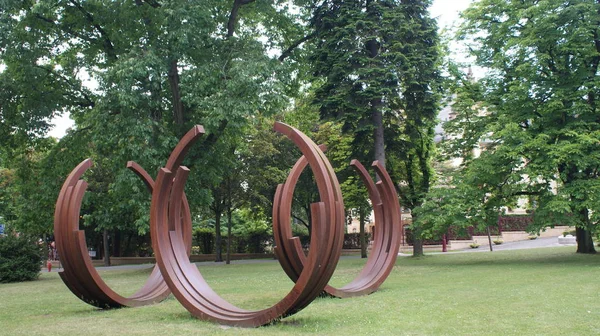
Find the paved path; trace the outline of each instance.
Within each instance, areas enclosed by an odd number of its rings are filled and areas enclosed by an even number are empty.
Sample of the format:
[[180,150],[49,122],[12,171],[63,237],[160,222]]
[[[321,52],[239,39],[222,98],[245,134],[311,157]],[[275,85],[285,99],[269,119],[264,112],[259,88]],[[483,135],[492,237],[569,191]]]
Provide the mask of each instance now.
[[[538,238],[534,240],[528,240],[504,243],[500,245],[494,245],[492,250],[496,251],[511,250],[565,246],[558,243],[557,237],[549,237],[547,238]],[[97,270],[129,270],[144,269],[153,267],[153,264],[138,264],[136,265],[126,265],[103,267],[96,267]],[[250,259],[246,260],[237,260],[231,261],[231,264],[244,264],[267,263],[277,262],[275,259]],[[484,252],[490,252],[488,245],[475,249],[469,248],[462,250],[446,252],[449,253],[461,253]],[[204,261],[206,262],[196,262],[196,266],[209,265],[225,265],[225,262]],[[348,259],[357,258],[360,256],[342,256],[341,259]],[[410,256],[413,254],[399,253],[398,256]],[[442,252],[429,252],[425,254],[445,254]],[[61,268],[53,268],[52,272],[56,272],[62,270]],[[43,268],[41,272],[47,272],[47,268]]]
[[[134,265],[129,265],[109,266],[107,267],[103,266],[99,266],[95,268],[100,271],[105,270],[131,270],[152,268],[155,264],[136,264]],[[266,259],[256,259],[236,260],[232,260],[231,264],[248,264],[267,263],[272,263],[278,261],[275,259],[264,258]],[[201,266],[218,265],[216,266],[226,265],[225,262],[203,261],[205,262],[195,262],[195,265]],[[341,256],[340,259],[356,259],[361,256]],[[52,272],[62,271],[62,268],[52,268]],[[47,268],[42,268],[42,272],[47,272]]]
[[[500,245],[493,245],[493,251],[515,250],[524,249],[541,248],[552,247],[565,246],[558,243],[558,237],[548,237],[546,238],[538,238],[534,240],[527,240],[511,242],[504,243]],[[462,250],[450,251],[446,253],[461,253],[484,252],[490,252],[489,245],[481,246],[478,249],[468,248]],[[399,253],[399,256],[411,256],[412,254],[403,253]],[[444,254],[444,252],[431,252],[425,254]],[[575,246],[574,244],[569,246]]]
[[[528,240],[505,243],[498,245],[493,246],[494,251],[509,250],[526,249],[548,247],[552,247],[565,246],[558,243],[558,237],[548,237],[546,238],[538,238],[534,240]],[[489,247],[485,248],[489,251]]]
[[[131,265],[107,266],[101,266],[95,267],[98,271],[107,270],[131,270],[152,268],[155,264],[135,264]],[[251,264],[258,263],[275,262],[275,259],[249,259],[247,260],[232,260],[230,264]],[[198,266],[203,265],[225,265],[225,262],[203,261],[205,262],[198,262],[194,263]],[[52,272],[62,271],[62,268],[53,268]],[[47,268],[43,268],[41,272],[47,272]]]

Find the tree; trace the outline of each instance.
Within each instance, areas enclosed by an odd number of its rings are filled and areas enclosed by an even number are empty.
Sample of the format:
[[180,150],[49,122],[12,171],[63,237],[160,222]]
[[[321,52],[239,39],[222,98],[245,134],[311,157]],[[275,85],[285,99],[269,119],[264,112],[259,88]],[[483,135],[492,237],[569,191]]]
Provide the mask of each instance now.
[[507,201],[516,196],[530,196],[534,202],[534,224],[538,229],[559,224],[571,224],[577,227],[578,253],[595,253],[592,236],[597,230],[600,202],[598,197],[600,154],[598,147],[600,136],[600,114],[597,106],[600,54],[599,24],[600,20],[600,3],[590,0],[564,1],[524,1],[482,0],[472,5],[464,14],[465,21],[459,37],[471,43],[470,49],[478,64],[490,70],[482,82],[484,91],[480,108],[485,112],[485,131],[489,144],[484,155],[472,162],[474,173],[479,176],[481,186],[506,186],[509,190],[502,192]]
[[[441,63],[436,21],[430,18],[427,10],[431,1],[368,1],[328,1],[317,10],[312,22],[316,35],[316,47],[313,55],[315,76],[322,78],[323,83],[316,89],[316,100],[323,118],[333,118],[343,123],[343,130],[354,135],[353,156],[364,161],[369,157],[378,160],[387,167],[392,177],[402,185],[399,189],[404,206],[413,210],[420,205],[431,184],[431,158],[433,151],[433,129],[439,106],[441,80],[439,70]],[[414,251],[416,256],[423,253],[417,240]]]
[[233,141],[233,139],[229,139],[229,142],[221,141],[221,146],[215,146],[212,150],[215,154],[219,153],[219,165],[223,172],[218,183],[213,185],[210,189],[212,197],[212,202],[209,209],[214,213],[215,219],[215,246],[216,256],[215,261],[219,262],[222,261],[222,245],[221,222],[223,214],[227,216],[227,235],[226,250],[227,254],[226,263],[229,264],[230,260],[231,235],[232,223],[232,213],[242,197],[241,175],[240,177],[241,167],[240,156],[238,148],[240,144]]
[[[190,153],[185,163],[193,169],[187,194],[194,212],[201,211],[210,198],[206,188],[220,181],[220,166],[209,150],[224,136],[242,138],[245,127],[258,110],[271,115],[288,103],[287,97],[297,86],[289,74],[295,65],[281,62],[267,53],[269,47],[287,47],[290,38],[300,29],[290,12],[279,10],[277,1],[236,0],[232,2],[214,1],[200,3],[185,1],[81,1],[77,0],[43,1],[8,1],[0,10],[0,136],[2,151],[22,142],[32,143],[44,135],[48,119],[57,114],[69,112],[76,125],[68,139],[61,139],[57,148],[75,146],[94,159],[96,166],[85,175],[90,184],[84,207],[84,224],[100,230],[110,230],[117,253],[121,232],[147,234],[149,197],[139,179],[125,169],[127,160],[135,160],[151,173],[161,166],[181,135],[194,124],[203,124],[208,133]],[[268,42],[259,41],[266,34]]]
[[[403,39],[403,46],[399,49],[404,57],[401,67],[400,85],[402,98],[400,107],[403,113],[394,126],[400,130],[398,135],[392,138],[389,147],[390,152],[396,153],[392,158],[393,163],[390,167],[391,176],[397,181],[401,202],[407,209],[416,210],[421,206],[434,180],[432,164],[432,159],[435,154],[434,137],[434,129],[441,99],[442,81],[440,70],[442,65],[441,48],[435,20],[430,17],[427,10],[431,2],[413,1],[402,1],[406,24],[398,33]],[[417,225],[412,225],[416,238],[413,245],[413,256],[423,255],[423,246],[420,237],[421,228]],[[418,212],[413,212],[413,222],[418,223],[417,216]]]
[[[455,62],[450,61],[447,65],[448,75],[444,83],[447,91],[453,118],[443,124],[444,133],[436,152],[435,183],[429,191],[421,206],[412,213],[416,216],[413,224],[420,227],[422,237],[428,239],[440,239],[451,227],[455,229],[465,229],[470,226],[488,226],[501,210],[501,206],[506,204],[501,192],[504,185],[501,170],[493,166],[498,162],[489,162],[484,174],[474,168],[478,165],[472,165],[475,150],[486,133],[486,119],[480,111],[482,95],[481,83],[474,80],[470,74],[465,74]],[[491,180],[488,174],[500,175],[497,184],[484,183],[481,179]]]
[[315,102],[319,105],[322,119],[334,119],[342,122],[344,131],[352,132],[355,137],[355,148],[364,147],[365,143],[369,144],[370,157],[385,164],[384,115],[393,116],[390,112],[398,107],[400,95],[398,62],[402,56],[397,49],[399,40],[396,32],[398,27],[402,22],[400,8],[396,3],[384,1],[327,1],[315,11],[311,24],[315,32],[315,47],[310,59],[313,63],[314,76],[322,79],[323,83],[316,88]]

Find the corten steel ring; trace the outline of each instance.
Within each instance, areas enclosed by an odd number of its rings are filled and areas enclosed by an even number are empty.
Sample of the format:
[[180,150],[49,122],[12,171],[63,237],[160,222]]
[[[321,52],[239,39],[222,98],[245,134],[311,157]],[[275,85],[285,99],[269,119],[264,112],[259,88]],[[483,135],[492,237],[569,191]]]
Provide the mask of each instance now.
[[340,255],[343,241],[344,220],[343,203],[338,182],[327,160],[314,143],[299,131],[285,124],[276,123],[274,129],[291,139],[300,149],[314,173],[320,195],[321,201],[311,205],[314,226],[311,235],[311,248],[293,289],[280,301],[273,306],[264,310],[252,311],[241,309],[229,303],[216,294],[205,281],[196,266],[190,262],[184,251],[184,246],[181,236],[175,231],[180,222],[174,214],[178,214],[184,187],[189,171],[186,167],[179,167],[175,173],[163,167],[157,177],[151,205],[151,234],[157,262],[167,284],[180,303],[197,318],[235,326],[253,327],[268,324],[275,320],[292,314],[304,308],[322,292],[334,271]]
[[[150,276],[141,289],[130,297],[123,297],[112,290],[101,278],[92,264],[88,254],[84,231],[79,229],[79,223],[81,203],[88,183],[80,179],[87,169],[91,167],[92,161],[88,158],[78,165],[69,175],[63,185],[57,200],[54,219],[54,230],[57,247],[60,256],[63,269],[59,274],[69,289],[78,297],[87,303],[102,308],[116,308],[126,306],[134,307],[150,304],[161,301],[171,293],[161,275],[159,268],[155,266]],[[188,132],[173,151],[167,163],[167,167],[179,166],[189,148],[203,132],[202,127],[196,127]],[[182,201],[183,210],[180,227],[177,232],[185,242],[185,246],[188,256],[191,248],[191,220],[189,206],[184,195]],[[142,178],[149,191],[153,192],[154,182],[147,172],[136,163],[130,160],[127,166]]]
[[[324,290],[331,296],[343,298],[369,294],[375,292],[385,280],[391,271],[396,261],[401,240],[400,219],[400,208],[397,194],[390,177],[384,167],[377,161],[372,163],[381,180],[376,185],[362,164],[356,160],[352,160],[351,164],[355,169],[366,186],[374,211],[375,222],[377,226],[372,251],[362,272],[351,282],[340,289],[327,285]],[[294,190],[300,175],[307,165],[306,157],[301,157],[292,169],[284,185],[279,185],[275,195],[275,200],[273,208],[273,230],[276,247],[275,253],[282,267],[286,273],[293,281],[297,281],[299,275],[302,271],[306,258],[298,238],[293,236],[290,225],[291,207]]]

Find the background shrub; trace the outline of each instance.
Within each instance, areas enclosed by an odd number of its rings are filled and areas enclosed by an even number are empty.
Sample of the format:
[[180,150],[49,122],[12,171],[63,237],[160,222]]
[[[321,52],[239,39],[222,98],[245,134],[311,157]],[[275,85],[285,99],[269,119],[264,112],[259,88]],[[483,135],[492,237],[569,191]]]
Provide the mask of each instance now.
[[39,276],[44,258],[44,246],[39,244],[36,239],[22,236],[18,237],[10,234],[4,236],[0,236],[0,283],[24,281],[34,280]]
[[249,253],[266,253],[266,246],[273,246],[273,239],[271,234],[265,230],[254,230],[249,232],[246,238],[248,243],[246,250]]
[[[360,243],[360,233],[345,233],[344,236],[343,248],[346,249],[359,249],[361,248]],[[365,237],[367,244],[371,238],[371,237],[370,233],[365,232]]]
[[198,246],[199,246],[200,250],[199,252],[203,254],[210,254],[214,253],[214,246],[215,236],[214,229],[210,228],[196,228],[194,231],[194,237]]

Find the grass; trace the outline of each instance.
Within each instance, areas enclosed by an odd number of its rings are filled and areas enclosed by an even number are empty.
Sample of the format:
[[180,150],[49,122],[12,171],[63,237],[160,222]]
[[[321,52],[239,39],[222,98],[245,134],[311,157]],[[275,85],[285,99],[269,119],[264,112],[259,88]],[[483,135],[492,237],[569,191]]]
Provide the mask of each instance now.
[[[419,258],[399,257],[396,267],[378,292],[368,296],[350,299],[319,298],[302,311],[273,325],[254,329],[230,328],[195,319],[172,297],[159,304],[134,309],[98,310],[78,300],[66,287],[55,272],[42,274],[39,281],[0,285],[0,335],[49,335],[53,334],[120,335],[292,335],[302,334],[341,335],[585,335],[600,334],[600,296],[598,281],[600,277],[600,255],[576,255],[572,246],[514,251],[501,251],[490,253],[452,253]],[[276,262],[224,266],[220,265],[200,266],[201,271],[213,288],[226,299],[239,306],[250,309],[264,308],[274,304],[288,292],[293,285]],[[123,294],[131,294],[137,290],[150,270],[102,271],[103,278],[116,290]],[[360,271],[365,260],[347,258],[340,261],[331,283],[336,286],[344,285]]]

